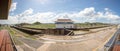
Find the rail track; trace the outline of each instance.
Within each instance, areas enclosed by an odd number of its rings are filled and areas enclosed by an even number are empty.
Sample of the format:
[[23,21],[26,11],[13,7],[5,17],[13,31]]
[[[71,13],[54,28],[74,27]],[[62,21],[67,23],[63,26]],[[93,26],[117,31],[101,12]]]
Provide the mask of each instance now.
[[8,31],[6,30],[1,30],[0,33],[0,51],[17,51],[17,50],[10,35]]

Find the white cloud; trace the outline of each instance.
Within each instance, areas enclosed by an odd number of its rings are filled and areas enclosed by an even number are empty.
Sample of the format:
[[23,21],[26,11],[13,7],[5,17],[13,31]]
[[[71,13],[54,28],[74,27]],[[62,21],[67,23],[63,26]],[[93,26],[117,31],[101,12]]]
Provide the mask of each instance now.
[[43,5],[46,4],[47,4],[51,1],[49,0],[38,0],[36,1]]
[[92,17],[93,16],[95,12],[94,7],[89,7],[91,8],[86,8],[82,11],[79,12],[80,16],[86,16],[84,17],[88,16],[90,17],[91,16]]
[[13,3],[12,4],[10,10],[11,11],[13,11],[17,9],[17,2]]
[[33,0],[40,3],[38,4],[46,5],[56,3],[63,3],[67,1],[70,1],[68,0]]
[[[26,10],[22,13],[17,15],[12,16],[11,15],[9,20],[8,18],[8,21],[5,21],[5,23],[8,22],[7,23],[11,22],[9,23],[15,23],[18,22],[16,23],[20,22],[19,23],[23,22],[32,23],[38,21],[44,23],[54,23],[55,20],[59,18],[68,18],[68,17],[74,21],[77,22],[97,22],[95,21],[103,22],[107,22],[118,23],[120,20],[120,16],[112,13],[111,11],[105,11],[99,12],[101,11],[95,11],[95,8],[93,7],[88,7],[90,8],[86,8],[80,11],[81,12],[67,13],[62,13],[48,12],[44,12],[40,13],[42,12],[34,13],[33,14],[33,9],[29,8],[30,9]],[[4,21],[2,21],[3,22],[4,24]],[[13,21],[14,20],[16,21]]]
[[108,8],[104,8],[104,10],[108,11],[110,9]]
[[17,17],[11,16],[10,17],[9,15],[8,20],[0,20],[0,24],[14,24],[18,23]]
[[33,14],[33,9],[29,8],[29,9],[24,11],[23,13],[19,14],[21,17],[26,16],[32,14]]
[[35,19],[33,18],[35,17],[31,18],[33,13],[33,9],[29,8],[30,9],[26,10],[20,14],[16,15],[17,18],[19,23],[24,22],[33,22],[29,20]]

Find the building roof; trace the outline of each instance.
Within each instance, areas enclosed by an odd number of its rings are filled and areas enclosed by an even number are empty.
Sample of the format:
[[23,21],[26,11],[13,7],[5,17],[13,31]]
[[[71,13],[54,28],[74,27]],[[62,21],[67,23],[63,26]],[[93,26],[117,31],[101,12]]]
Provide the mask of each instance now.
[[7,19],[8,17],[9,11],[12,1],[13,0],[0,0],[0,19]]
[[70,19],[56,19],[58,20],[54,22],[74,22]]

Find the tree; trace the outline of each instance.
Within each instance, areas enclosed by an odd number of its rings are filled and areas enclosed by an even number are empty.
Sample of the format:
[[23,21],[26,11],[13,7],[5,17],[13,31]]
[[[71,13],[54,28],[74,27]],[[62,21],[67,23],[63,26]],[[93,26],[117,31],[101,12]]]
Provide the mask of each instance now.
[[32,24],[42,24],[39,22],[35,22]]

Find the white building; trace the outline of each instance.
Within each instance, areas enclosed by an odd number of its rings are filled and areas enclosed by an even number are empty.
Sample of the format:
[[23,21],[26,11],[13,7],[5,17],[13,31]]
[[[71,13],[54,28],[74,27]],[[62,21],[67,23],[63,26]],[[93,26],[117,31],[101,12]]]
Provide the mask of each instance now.
[[57,19],[57,21],[55,21],[56,27],[57,28],[74,28],[74,22],[70,19]]

